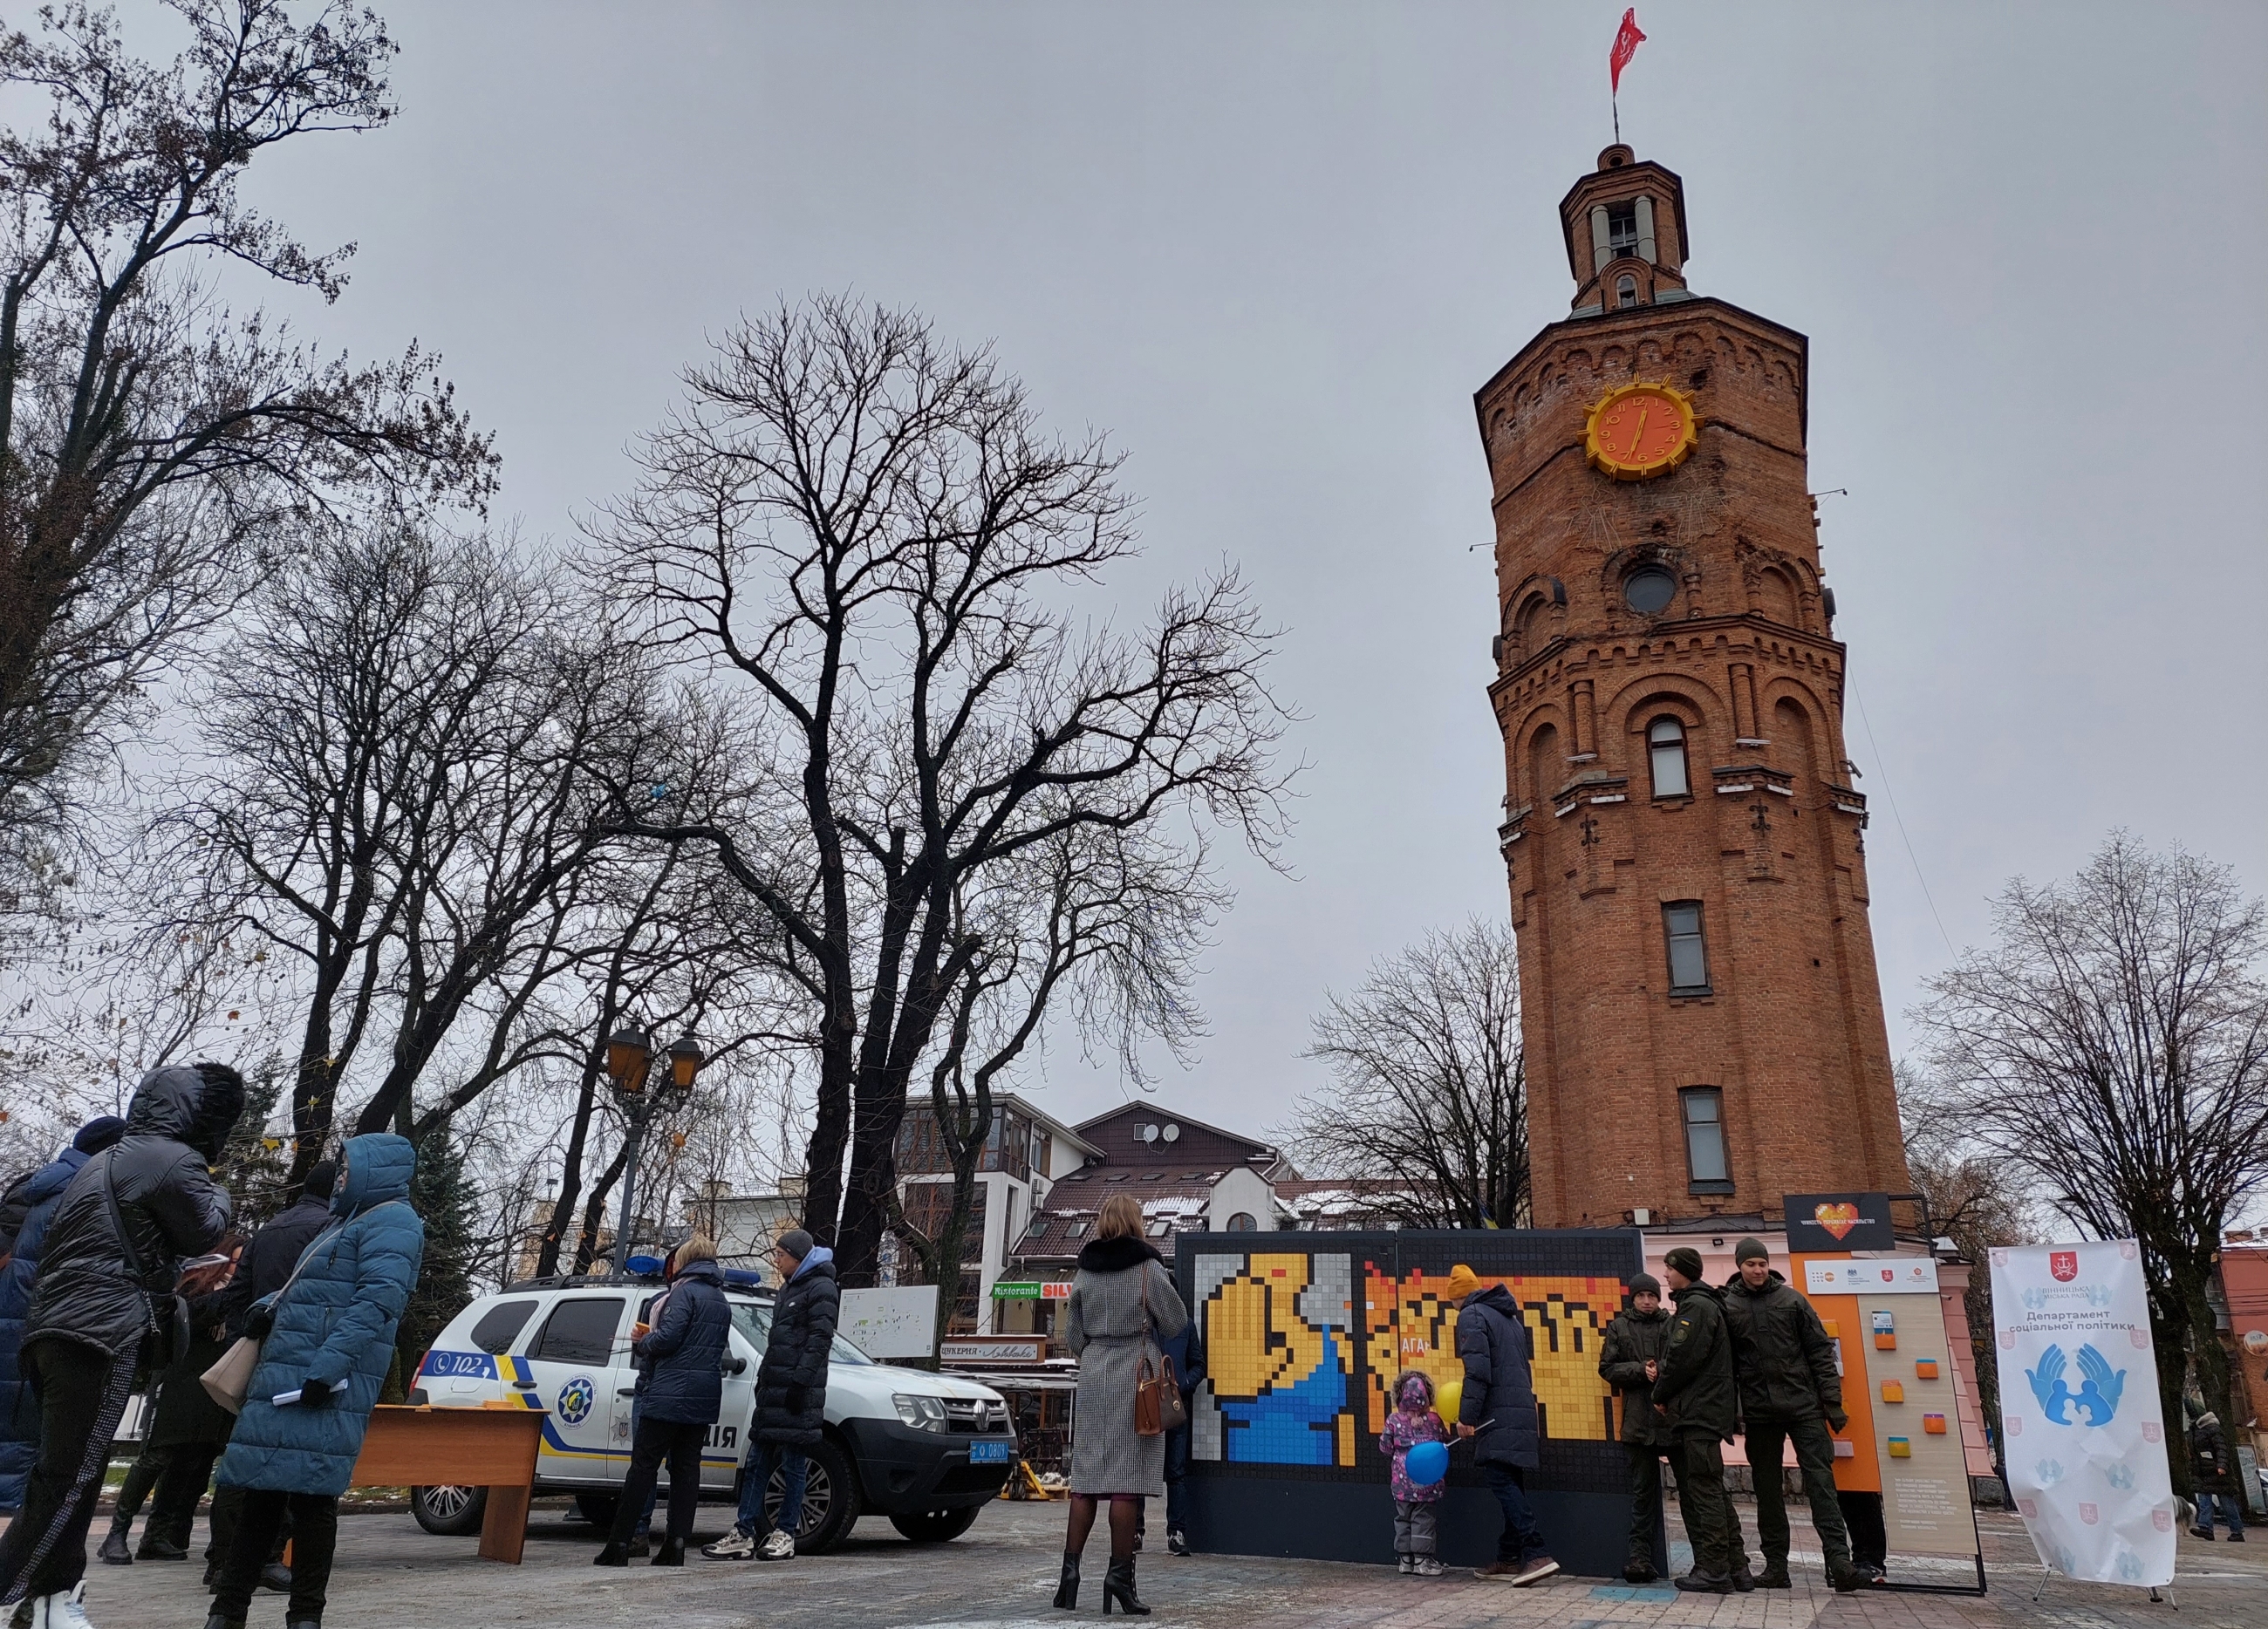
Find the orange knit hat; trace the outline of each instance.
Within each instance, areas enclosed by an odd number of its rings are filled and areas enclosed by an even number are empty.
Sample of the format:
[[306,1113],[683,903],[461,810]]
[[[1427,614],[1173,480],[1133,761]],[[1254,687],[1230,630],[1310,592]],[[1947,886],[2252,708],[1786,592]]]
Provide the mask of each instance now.
[[1456,1264],[1451,1270],[1448,1283],[1450,1298],[1462,1302],[1483,1288],[1482,1282],[1471,1268],[1464,1264]]

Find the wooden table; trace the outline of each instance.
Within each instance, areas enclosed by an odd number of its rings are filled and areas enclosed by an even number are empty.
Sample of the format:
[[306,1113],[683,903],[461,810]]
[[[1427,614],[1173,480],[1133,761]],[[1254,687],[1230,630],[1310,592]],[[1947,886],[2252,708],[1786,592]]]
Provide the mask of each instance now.
[[521,1560],[544,1410],[380,1405],[375,1408],[351,1479],[354,1486],[479,1486],[488,1493],[479,1552],[482,1559],[518,1565]]

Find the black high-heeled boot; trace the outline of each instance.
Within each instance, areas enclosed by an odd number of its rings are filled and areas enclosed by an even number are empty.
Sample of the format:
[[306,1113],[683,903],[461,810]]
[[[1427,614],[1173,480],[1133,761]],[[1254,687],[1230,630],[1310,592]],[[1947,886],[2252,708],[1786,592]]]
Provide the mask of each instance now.
[[1136,1592],[1135,1561],[1132,1555],[1122,1558],[1115,1557],[1111,1559],[1103,1586],[1103,1615],[1108,1616],[1115,1603],[1129,1615],[1150,1615],[1152,1609],[1140,1601]]
[[1079,1553],[1067,1552],[1063,1558],[1059,1585],[1052,1602],[1056,1609],[1076,1610],[1080,1578],[1080,1557]]
[[610,1540],[593,1559],[593,1565],[612,1567],[626,1567],[629,1564],[628,1546]]
[[666,1537],[652,1556],[650,1564],[655,1567],[683,1567],[685,1563],[685,1540],[674,1537]]

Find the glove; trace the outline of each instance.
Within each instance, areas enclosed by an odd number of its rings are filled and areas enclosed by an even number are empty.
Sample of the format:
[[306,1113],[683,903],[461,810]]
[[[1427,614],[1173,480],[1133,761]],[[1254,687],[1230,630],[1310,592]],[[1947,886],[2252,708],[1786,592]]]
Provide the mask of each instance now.
[[327,1405],[331,1399],[334,1389],[330,1383],[318,1379],[309,1378],[303,1382],[300,1402],[302,1406],[318,1406]]
[[273,1328],[275,1315],[272,1306],[260,1303],[252,1309],[246,1318],[243,1332],[246,1336],[255,1340],[264,1340]]
[[1825,1417],[1833,1433],[1840,1434],[1847,1428],[1849,1422],[1847,1413],[1838,1407],[1827,1410]]

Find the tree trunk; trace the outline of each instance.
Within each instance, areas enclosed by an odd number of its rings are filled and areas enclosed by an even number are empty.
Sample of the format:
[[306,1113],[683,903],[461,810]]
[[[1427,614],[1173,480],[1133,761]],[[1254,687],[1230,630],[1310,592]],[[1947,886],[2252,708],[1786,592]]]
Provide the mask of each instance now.
[[[573,1270],[578,1274],[587,1273],[597,1256],[597,1242],[610,1191],[624,1172],[630,1149],[630,1138],[626,1135],[622,1144],[600,1176],[585,1207]],[[617,1258],[623,1258],[622,1241],[615,1241]],[[617,1259],[617,1268],[623,1265],[622,1259]]]
[[569,1221],[581,1193],[582,1167],[595,1104],[599,1068],[597,1052],[585,1064],[570,1139],[563,1157],[560,1189],[547,1217],[534,1274],[541,1277],[555,1274]]

